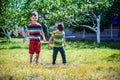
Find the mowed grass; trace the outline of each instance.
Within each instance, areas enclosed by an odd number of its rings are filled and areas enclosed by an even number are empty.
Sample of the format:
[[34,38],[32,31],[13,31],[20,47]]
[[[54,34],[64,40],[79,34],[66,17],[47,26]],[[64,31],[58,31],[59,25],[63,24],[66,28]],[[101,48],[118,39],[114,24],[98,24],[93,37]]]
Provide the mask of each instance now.
[[37,66],[35,63],[31,64],[29,64],[29,55],[28,51],[29,39],[26,43],[22,43],[22,39],[20,39],[14,38],[11,43],[5,41],[4,38],[1,38],[0,41],[0,80],[120,80],[120,41],[101,41],[103,42],[99,45],[95,43],[97,42],[91,40],[87,41],[75,40],[67,40],[67,45],[65,48],[66,52],[67,64],[65,65],[62,64],[61,54],[58,54],[57,59],[57,63],[54,67],[51,63],[52,61],[52,49],[49,50],[47,47],[47,43],[41,42],[42,49],[39,60],[39,64]]

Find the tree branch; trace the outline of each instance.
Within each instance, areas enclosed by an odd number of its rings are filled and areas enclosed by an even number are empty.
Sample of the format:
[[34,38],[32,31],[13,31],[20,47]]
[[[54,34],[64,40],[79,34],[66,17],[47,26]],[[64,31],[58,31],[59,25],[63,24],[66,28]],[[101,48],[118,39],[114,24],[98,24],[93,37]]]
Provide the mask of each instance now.
[[6,33],[5,29],[1,26],[0,25],[0,29],[1,27],[4,33],[5,35]]
[[75,27],[77,27],[79,25],[73,24],[71,20],[64,20],[65,22],[70,24]]
[[92,26],[84,25],[79,25],[79,26],[88,28],[96,32],[97,32],[96,28],[90,27]]

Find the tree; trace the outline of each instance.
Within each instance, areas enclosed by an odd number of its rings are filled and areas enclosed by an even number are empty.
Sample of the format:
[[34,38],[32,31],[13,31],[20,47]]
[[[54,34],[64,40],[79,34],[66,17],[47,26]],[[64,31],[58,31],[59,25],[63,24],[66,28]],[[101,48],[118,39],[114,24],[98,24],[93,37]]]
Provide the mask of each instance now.
[[23,12],[22,13],[21,9],[24,5],[23,2],[24,4],[24,0],[20,1],[22,0],[15,0],[17,1],[13,0],[5,0],[7,1],[2,0],[0,4],[1,4],[0,7],[1,14],[0,15],[0,24],[1,22],[0,27],[2,31],[1,32],[4,36],[8,38],[9,41],[11,41],[11,36],[12,34],[16,35],[17,33],[16,32],[16,28],[19,26],[23,26],[25,23],[27,19],[28,18],[24,18],[23,14],[22,16]]
[[[2,34],[4,34],[8,39],[9,37],[9,42],[11,40],[11,36],[10,38],[12,32],[13,31],[8,29],[10,28],[6,26],[9,25],[8,20],[7,22],[9,16],[10,17],[11,16],[9,11],[7,7],[8,7],[9,1],[8,0],[6,1],[1,1],[0,5],[1,3],[0,8],[1,13],[0,16],[1,14],[0,19],[0,24],[1,22],[0,27],[2,30]],[[5,14],[6,16],[4,16]],[[6,15],[6,14],[7,14],[8,15]]]
[[[53,20],[59,19],[58,20],[64,21],[68,24],[70,24],[75,27],[80,27],[78,28],[84,27],[88,28],[95,32],[97,36],[97,42],[99,45],[100,41],[100,27],[101,17],[102,15],[106,10],[107,9],[112,5],[113,0],[80,0],[82,1],[77,0],[73,1],[75,0],[65,0],[65,3],[61,2],[57,2],[56,8],[59,8],[55,11],[53,13],[54,17],[55,17],[57,18]],[[59,3],[62,5],[57,4]],[[55,8],[53,9],[55,10]],[[89,21],[89,25],[88,23]],[[62,3],[64,4],[61,4]]]
[[[72,25],[76,27],[85,27],[90,29],[96,33],[97,37],[97,42],[99,45],[100,41],[100,26],[101,22],[100,24],[101,20],[101,17],[102,15],[106,10],[107,9],[113,4],[110,4],[114,1],[110,0],[112,1],[108,0],[100,0],[102,1],[96,0],[91,0],[93,1],[89,0],[85,0],[87,1],[83,3],[86,3],[81,6],[81,12],[78,8],[77,12],[75,12],[74,16],[71,18],[67,18],[69,19],[65,20],[66,22],[71,24]],[[78,15],[82,14],[84,17],[82,18],[86,19],[84,18],[89,19],[92,21],[92,24],[93,22],[92,26],[88,25],[81,25],[81,21],[80,23],[77,19],[81,20],[81,16]],[[84,23],[88,23],[84,20],[83,21]],[[74,10],[76,10],[75,8]],[[77,13],[77,17],[76,15]]]

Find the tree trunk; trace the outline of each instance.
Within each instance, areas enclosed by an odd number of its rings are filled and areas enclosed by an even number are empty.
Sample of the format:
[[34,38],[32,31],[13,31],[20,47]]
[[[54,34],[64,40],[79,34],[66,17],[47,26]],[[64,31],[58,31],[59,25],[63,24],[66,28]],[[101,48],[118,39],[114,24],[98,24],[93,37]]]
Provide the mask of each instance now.
[[7,26],[2,27],[1,25],[0,27],[3,31],[2,34],[4,34],[7,38],[10,43],[11,39],[12,30],[9,31],[8,29],[7,31],[5,27]]
[[85,29],[83,29],[83,34],[82,39],[85,39]]
[[100,29],[97,29],[97,34],[96,32],[97,36],[96,34],[97,38],[97,43],[100,44]]
[[8,41],[11,42],[11,38],[12,30],[8,31],[7,29],[7,33]]
[[101,15],[99,15],[97,19],[97,33],[96,31],[97,37],[97,43],[100,44],[100,27]]

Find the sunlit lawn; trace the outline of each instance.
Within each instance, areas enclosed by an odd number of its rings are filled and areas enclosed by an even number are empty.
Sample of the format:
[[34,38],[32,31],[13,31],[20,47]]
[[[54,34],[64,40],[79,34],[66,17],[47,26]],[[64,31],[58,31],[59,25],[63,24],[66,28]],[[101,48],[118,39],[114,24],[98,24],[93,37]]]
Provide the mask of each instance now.
[[22,43],[22,39],[13,39],[13,41],[11,43],[7,42],[2,38],[0,40],[0,80],[120,80],[120,41],[104,41],[99,45],[94,41],[77,41],[71,40],[67,41],[66,54],[67,60],[67,64],[65,65],[62,64],[61,54],[58,54],[57,59],[57,63],[54,67],[51,63],[52,61],[52,48],[51,50],[47,49],[47,45],[46,43],[42,43],[42,49],[39,60],[39,64],[37,65],[33,63],[34,64],[29,64],[28,41],[27,43]]

